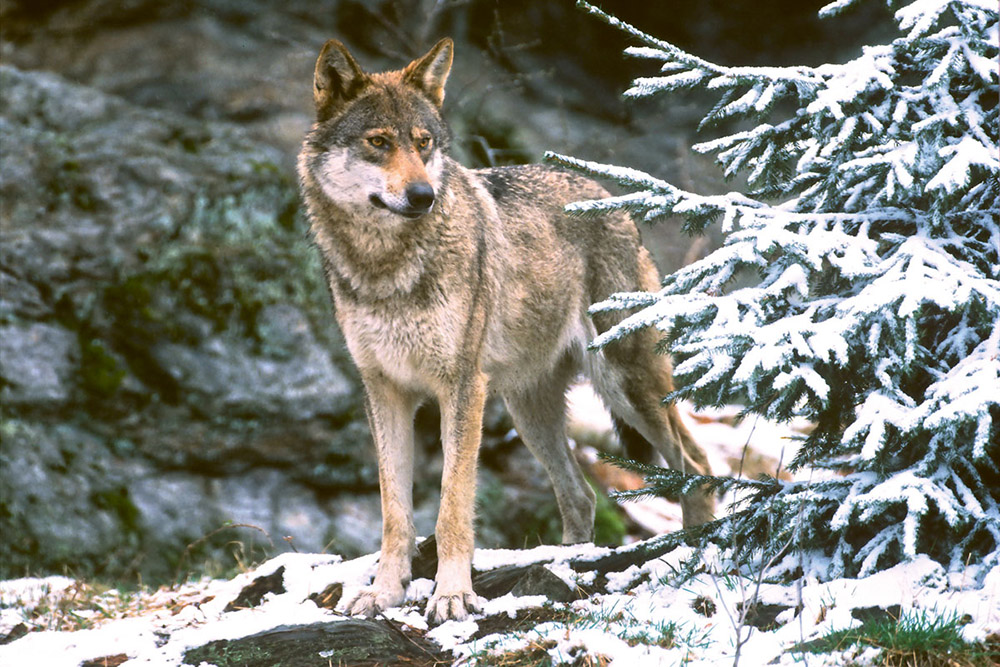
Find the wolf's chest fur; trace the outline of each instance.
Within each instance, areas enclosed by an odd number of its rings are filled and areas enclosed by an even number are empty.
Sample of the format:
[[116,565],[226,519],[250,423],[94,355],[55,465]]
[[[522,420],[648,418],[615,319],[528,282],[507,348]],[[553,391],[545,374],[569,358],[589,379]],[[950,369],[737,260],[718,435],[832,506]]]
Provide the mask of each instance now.
[[378,371],[413,390],[432,391],[435,378],[451,374],[463,342],[453,333],[463,327],[459,309],[453,307],[448,299],[443,299],[428,307],[414,308],[404,302],[405,297],[382,301],[342,304],[338,305],[338,318],[350,351],[359,367]]

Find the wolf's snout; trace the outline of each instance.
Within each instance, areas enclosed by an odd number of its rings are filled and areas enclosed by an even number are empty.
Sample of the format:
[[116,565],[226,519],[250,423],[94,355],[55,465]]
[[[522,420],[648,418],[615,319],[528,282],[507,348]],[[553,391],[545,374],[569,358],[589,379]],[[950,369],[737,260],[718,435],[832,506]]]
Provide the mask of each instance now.
[[401,196],[392,197],[388,199],[374,193],[369,195],[369,201],[374,208],[384,209],[406,218],[415,219],[427,214],[431,209],[435,199],[435,193],[433,187],[428,182],[417,182],[407,185]]
[[435,194],[433,187],[427,182],[416,182],[408,185],[405,190],[406,201],[412,210],[425,212],[430,209],[434,202]]

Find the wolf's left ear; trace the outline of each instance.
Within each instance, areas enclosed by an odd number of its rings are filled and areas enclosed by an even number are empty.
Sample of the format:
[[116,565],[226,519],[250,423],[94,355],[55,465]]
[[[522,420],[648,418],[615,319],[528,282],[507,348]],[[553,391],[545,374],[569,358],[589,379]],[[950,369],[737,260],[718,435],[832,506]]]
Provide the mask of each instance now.
[[411,83],[427,94],[433,103],[440,107],[443,102],[445,94],[444,87],[452,66],[454,45],[450,38],[444,38],[437,43],[425,56],[409,64],[404,71],[405,81]]

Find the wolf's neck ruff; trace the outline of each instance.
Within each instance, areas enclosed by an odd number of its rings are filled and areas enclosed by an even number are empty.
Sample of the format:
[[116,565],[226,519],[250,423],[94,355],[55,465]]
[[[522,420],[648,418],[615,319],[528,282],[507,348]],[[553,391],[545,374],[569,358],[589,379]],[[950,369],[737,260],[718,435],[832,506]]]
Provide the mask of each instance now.
[[[323,214],[323,224],[313,224],[312,231],[314,240],[328,259],[329,268],[334,274],[346,297],[354,299],[369,299],[384,300],[389,298],[414,296],[421,284],[426,292],[434,258],[437,254],[436,231],[440,221],[434,213],[412,221],[408,220],[392,226],[375,223],[368,218],[357,218],[345,213],[325,197],[321,202],[316,202]],[[386,212],[379,215],[393,215]]]

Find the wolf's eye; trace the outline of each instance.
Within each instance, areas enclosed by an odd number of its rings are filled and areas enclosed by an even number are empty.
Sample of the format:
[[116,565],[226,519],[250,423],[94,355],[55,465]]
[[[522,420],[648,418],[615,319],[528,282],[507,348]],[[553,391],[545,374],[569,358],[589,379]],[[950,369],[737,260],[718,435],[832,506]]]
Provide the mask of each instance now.
[[431,137],[422,137],[417,140],[417,145],[420,150],[426,149],[430,146],[431,142]]
[[371,146],[377,148],[385,148],[387,145],[387,141],[384,137],[376,135],[368,138],[368,141]]

